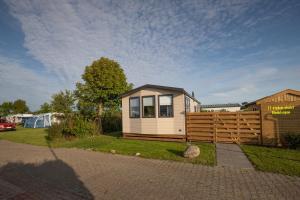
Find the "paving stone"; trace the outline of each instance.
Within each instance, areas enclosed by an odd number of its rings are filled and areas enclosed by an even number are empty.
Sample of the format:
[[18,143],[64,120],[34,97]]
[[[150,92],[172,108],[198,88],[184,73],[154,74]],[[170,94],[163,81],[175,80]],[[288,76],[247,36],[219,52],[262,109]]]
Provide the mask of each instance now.
[[[6,184],[7,186],[0,188],[0,194],[11,199],[126,199],[134,200],[139,199],[299,199],[300,193],[300,178],[256,171],[230,167],[213,167],[168,161],[157,160],[87,151],[78,149],[68,149],[62,148],[50,150],[49,148],[14,143],[0,140],[0,186]],[[15,188],[13,193],[10,188]]]
[[246,156],[238,145],[234,144],[226,144],[218,143],[217,142],[216,147],[217,166],[222,167],[229,167],[245,169],[251,169],[253,170],[254,168]]

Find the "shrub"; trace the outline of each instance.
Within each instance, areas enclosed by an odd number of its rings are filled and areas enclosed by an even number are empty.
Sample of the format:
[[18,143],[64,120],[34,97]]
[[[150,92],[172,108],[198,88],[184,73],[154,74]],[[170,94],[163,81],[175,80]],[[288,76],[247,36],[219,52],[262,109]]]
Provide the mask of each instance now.
[[97,128],[94,122],[90,121],[79,115],[76,115],[69,117],[64,121],[65,125],[63,131],[63,135],[66,137],[82,137],[94,135],[97,133]]
[[122,130],[122,121],[121,112],[116,112],[112,113],[106,112],[102,117],[102,122],[103,132],[107,132],[105,133],[120,131]]
[[286,143],[288,147],[288,148],[295,149],[299,148],[300,146],[300,134],[298,133],[299,134],[295,133],[289,133],[285,135],[284,138]]
[[63,119],[60,124],[54,124],[50,127],[48,131],[48,135],[49,139],[63,138],[70,139],[74,137],[82,137],[89,136],[97,134],[97,128],[96,124],[92,121],[90,121],[81,116],[76,114],[72,114]]
[[62,123],[60,124],[55,123],[54,125],[53,123],[51,127],[49,127],[48,132],[48,138],[51,140],[58,138],[62,138],[63,134],[62,135],[63,129],[64,127]]

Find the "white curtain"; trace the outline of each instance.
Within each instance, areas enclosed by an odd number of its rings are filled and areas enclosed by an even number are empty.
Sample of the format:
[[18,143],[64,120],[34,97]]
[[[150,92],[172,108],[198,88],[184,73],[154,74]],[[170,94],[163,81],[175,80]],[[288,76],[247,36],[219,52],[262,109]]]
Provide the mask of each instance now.
[[153,106],[154,105],[153,98],[154,97],[144,97],[143,100],[143,106]]
[[159,99],[160,97],[159,101],[160,105],[172,105],[172,97],[170,96],[160,96]]

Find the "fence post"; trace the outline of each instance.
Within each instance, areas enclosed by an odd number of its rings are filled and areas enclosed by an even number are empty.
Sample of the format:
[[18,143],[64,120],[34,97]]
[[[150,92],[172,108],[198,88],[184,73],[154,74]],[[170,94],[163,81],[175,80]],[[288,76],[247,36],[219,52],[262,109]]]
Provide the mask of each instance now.
[[[260,145],[263,145],[263,117],[262,110],[260,109],[258,112],[259,116],[260,126],[260,138],[259,136],[260,141],[260,143],[259,141]],[[261,106],[259,107],[261,108]]]
[[185,142],[188,142],[188,130],[187,123],[188,125],[189,116],[186,112],[185,114]]
[[238,141],[237,139],[239,145],[240,143],[240,112],[237,112],[237,118],[236,116],[237,124],[237,129]]
[[218,142],[217,141],[217,117],[216,113],[213,112],[213,116],[212,114],[213,118],[214,126],[213,127],[214,139],[214,143]]

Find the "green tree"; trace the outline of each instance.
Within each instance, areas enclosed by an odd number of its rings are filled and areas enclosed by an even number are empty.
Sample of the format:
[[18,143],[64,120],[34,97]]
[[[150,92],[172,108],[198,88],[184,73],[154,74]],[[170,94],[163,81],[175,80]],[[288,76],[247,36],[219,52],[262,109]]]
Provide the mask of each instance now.
[[95,104],[90,102],[87,102],[81,99],[82,100],[78,100],[77,104],[77,108],[81,115],[88,119],[94,119],[96,115],[97,111]]
[[82,74],[83,83],[77,83],[76,86],[77,88],[75,93],[78,98],[78,107],[81,113],[83,108],[90,108],[83,111],[90,111],[98,122],[99,130],[102,134],[102,127],[101,118],[105,109],[117,109],[120,105],[120,100],[119,95],[127,91],[132,88],[132,84],[128,83],[125,75],[123,70],[120,65],[115,61],[103,57],[98,60],[94,61],[91,66],[86,66],[85,70],[83,76]]
[[0,116],[6,116],[13,113],[14,109],[13,103],[11,102],[3,102],[0,107]]
[[74,107],[75,100],[76,100],[74,95],[72,91],[68,90],[64,90],[66,91],[61,91],[58,93],[53,95],[52,97],[51,106],[53,111],[55,112],[66,113],[70,113],[73,111]]
[[24,113],[29,112],[29,109],[27,105],[26,106],[26,101],[25,101],[21,99],[16,99],[18,100],[14,101],[13,106],[13,113],[17,114],[19,113],[23,114]]
[[51,112],[52,108],[51,110],[51,105],[49,103],[45,102],[45,103],[41,105],[39,110],[38,113],[47,113]]

